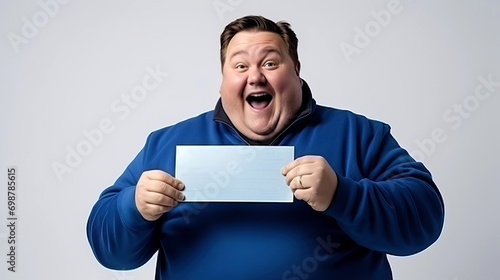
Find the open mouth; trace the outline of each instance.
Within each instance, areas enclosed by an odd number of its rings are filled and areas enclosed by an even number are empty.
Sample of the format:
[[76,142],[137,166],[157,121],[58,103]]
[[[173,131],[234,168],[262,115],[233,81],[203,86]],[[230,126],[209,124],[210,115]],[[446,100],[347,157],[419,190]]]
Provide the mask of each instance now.
[[270,103],[273,97],[270,94],[266,93],[256,93],[249,95],[246,99],[246,100],[252,108],[259,109],[263,109],[267,107]]

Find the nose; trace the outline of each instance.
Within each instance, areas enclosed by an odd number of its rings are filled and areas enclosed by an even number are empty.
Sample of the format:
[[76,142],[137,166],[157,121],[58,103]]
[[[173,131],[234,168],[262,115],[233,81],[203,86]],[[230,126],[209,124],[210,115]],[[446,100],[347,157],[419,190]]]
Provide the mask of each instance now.
[[248,84],[253,86],[257,85],[261,85],[266,83],[266,79],[264,74],[259,67],[253,67],[249,69],[247,81]]

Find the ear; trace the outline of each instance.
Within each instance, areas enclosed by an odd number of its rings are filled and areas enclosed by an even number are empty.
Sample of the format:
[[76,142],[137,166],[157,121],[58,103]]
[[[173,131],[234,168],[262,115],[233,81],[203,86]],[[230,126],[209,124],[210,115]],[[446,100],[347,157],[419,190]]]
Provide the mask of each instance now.
[[299,75],[300,77],[300,70],[301,66],[300,61],[298,61],[295,67],[295,71],[298,77]]

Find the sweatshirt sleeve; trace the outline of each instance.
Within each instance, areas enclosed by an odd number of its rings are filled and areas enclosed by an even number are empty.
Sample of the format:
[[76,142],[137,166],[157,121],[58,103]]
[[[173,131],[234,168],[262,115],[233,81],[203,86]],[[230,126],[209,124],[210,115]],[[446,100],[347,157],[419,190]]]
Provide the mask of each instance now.
[[403,149],[399,145],[389,132],[389,125],[384,125],[370,137],[361,165],[364,165],[365,178],[358,180],[351,179],[346,176],[338,175],[338,188],[330,206],[324,213],[335,218],[341,228],[358,244],[370,249],[396,255],[410,255],[423,250],[436,241],[440,234],[444,223],[444,206],[442,198],[429,172],[422,164],[417,162]]
[[152,257],[159,247],[159,239],[154,237],[156,233],[156,223],[145,220],[140,214],[135,205],[135,186],[142,172],[144,148],[130,164],[125,171],[112,186],[103,191],[91,212],[87,224],[87,237],[96,259],[104,266],[111,269],[120,269],[120,270],[136,268],[144,264]]

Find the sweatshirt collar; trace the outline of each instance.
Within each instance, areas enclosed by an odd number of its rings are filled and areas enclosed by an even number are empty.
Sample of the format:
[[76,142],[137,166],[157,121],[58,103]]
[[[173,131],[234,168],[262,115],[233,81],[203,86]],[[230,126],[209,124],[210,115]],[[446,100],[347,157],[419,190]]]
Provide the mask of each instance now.
[[223,108],[220,97],[215,107],[213,118],[214,121],[223,123],[229,126],[247,143],[251,145],[270,145],[277,142],[285,134],[283,133],[287,131],[293,126],[311,114],[315,107],[316,103],[312,96],[311,90],[305,80],[301,80],[303,81],[302,90],[302,99],[303,101],[298,113],[294,120],[280,133],[273,139],[265,142],[259,142],[252,140],[248,138],[238,131],[227,115]]

